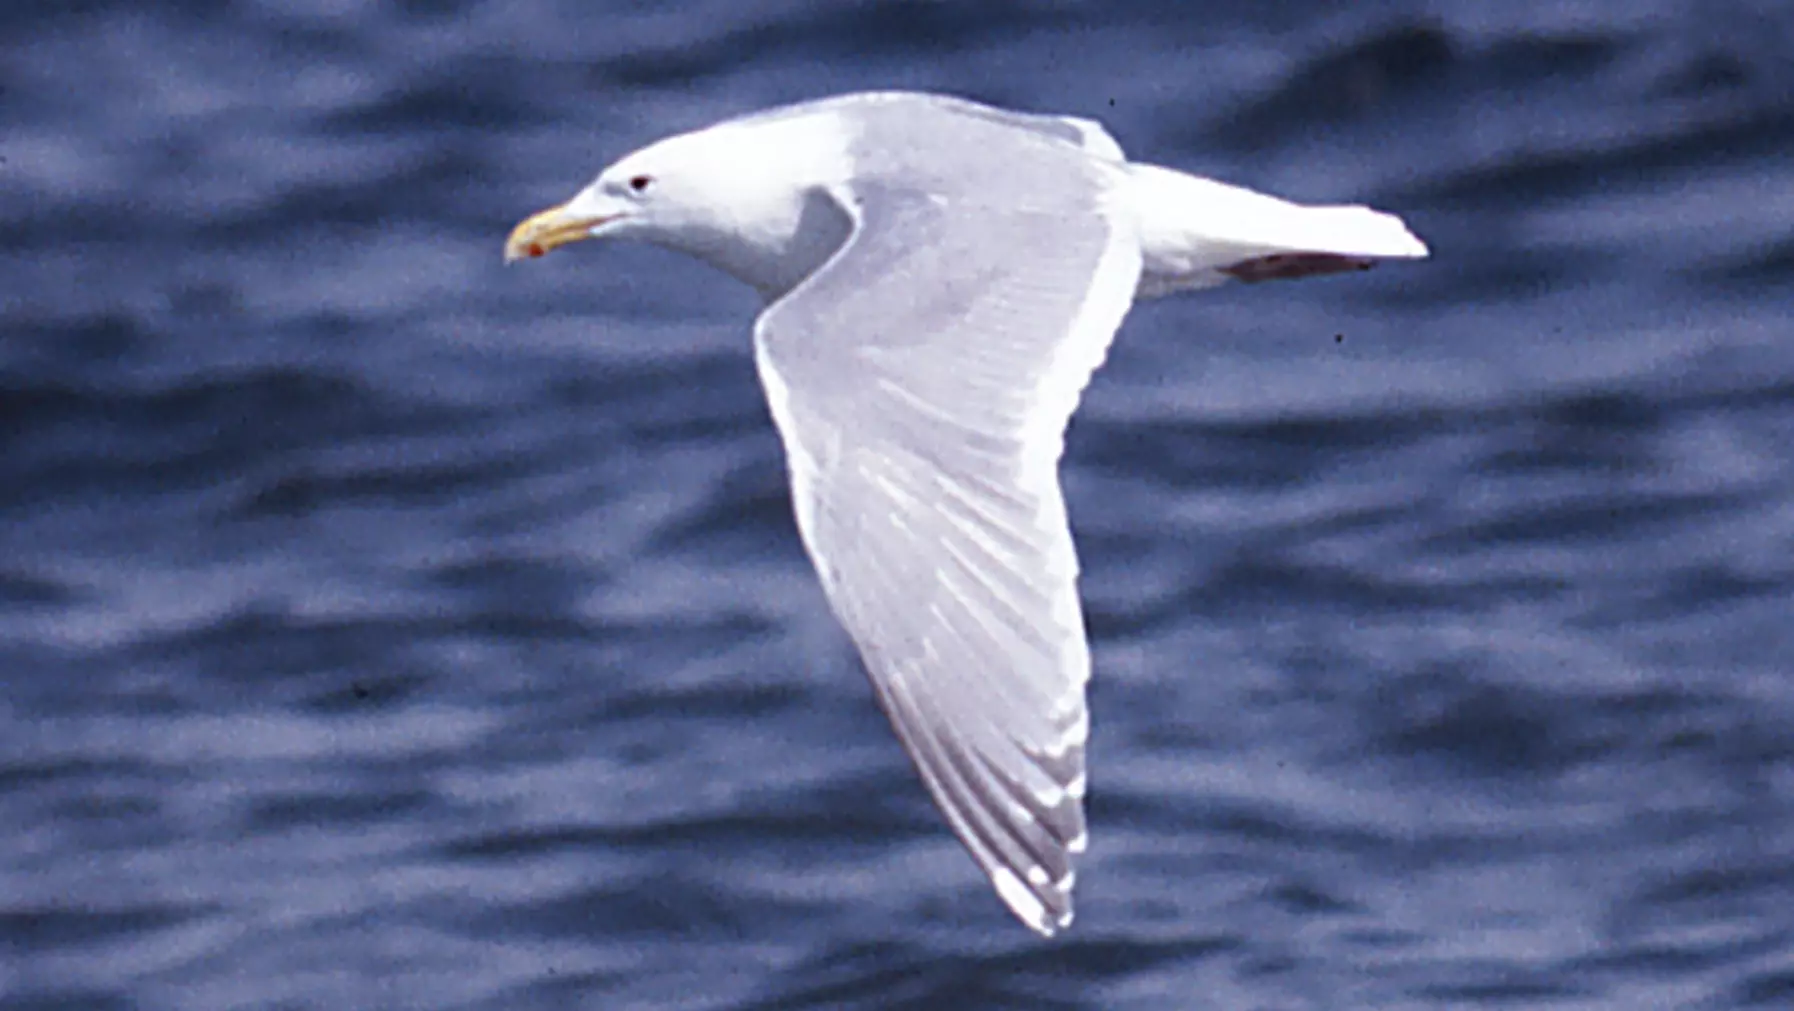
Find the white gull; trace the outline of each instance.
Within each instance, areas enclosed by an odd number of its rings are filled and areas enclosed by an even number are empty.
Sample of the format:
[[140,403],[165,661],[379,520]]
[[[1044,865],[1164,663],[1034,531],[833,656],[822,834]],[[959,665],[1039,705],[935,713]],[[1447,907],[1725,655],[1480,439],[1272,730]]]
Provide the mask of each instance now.
[[666,139],[620,159],[568,201],[519,223],[504,247],[507,260],[536,256],[583,238],[634,238],[690,254],[755,287],[767,302],[754,327],[756,365],[786,451],[798,528],[834,612],[857,646],[882,705],[940,809],[1014,915],[1046,936],[1072,921],[1073,857],[1085,849],[1088,648],[1076,584],[1078,568],[1057,475],[1068,418],[1134,300],[1219,284],[1360,270],[1379,258],[1423,258],[1428,250],[1396,217],[1361,206],[1304,206],[1158,166],[1130,162],[1098,122],[1018,113],[938,95],[892,92],[848,95],[766,111]]

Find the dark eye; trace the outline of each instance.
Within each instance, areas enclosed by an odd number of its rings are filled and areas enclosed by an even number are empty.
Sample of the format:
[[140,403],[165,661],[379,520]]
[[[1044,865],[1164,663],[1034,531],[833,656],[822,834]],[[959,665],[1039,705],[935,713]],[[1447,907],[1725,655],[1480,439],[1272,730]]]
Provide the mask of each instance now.
[[652,176],[646,175],[637,175],[632,177],[628,181],[628,186],[631,191],[637,193],[642,193],[648,190],[652,185],[654,181]]

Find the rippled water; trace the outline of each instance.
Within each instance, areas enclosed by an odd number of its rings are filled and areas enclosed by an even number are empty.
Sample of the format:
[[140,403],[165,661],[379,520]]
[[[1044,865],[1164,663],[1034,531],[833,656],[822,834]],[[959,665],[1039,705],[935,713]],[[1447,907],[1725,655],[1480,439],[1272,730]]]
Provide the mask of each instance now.
[[[106,3],[16,2],[0,13],[0,257],[5,277],[0,396],[0,1008],[1781,1008],[1794,999],[1794,428],[1794,15],[1784,3],[1324,4],[876,3]],[[1095,647],[1092,830],[1074,930],[1044,943],[1011,922],[925,798],[827,612],[791,527],[780,454],[748,358],[749,293],[691,263],[643,247],[584,248],[507,271],[498,244],[516,218],[574,190],[608,159],[668,132],[778,102],[867,87],[920,87],[1103,119],[1133,155],[1307,200],[1365,200],[1408,217],[1436,258],[1335,280],[1236,288],[1144,306],[1130,319],[1070,434],[1066,477]]]

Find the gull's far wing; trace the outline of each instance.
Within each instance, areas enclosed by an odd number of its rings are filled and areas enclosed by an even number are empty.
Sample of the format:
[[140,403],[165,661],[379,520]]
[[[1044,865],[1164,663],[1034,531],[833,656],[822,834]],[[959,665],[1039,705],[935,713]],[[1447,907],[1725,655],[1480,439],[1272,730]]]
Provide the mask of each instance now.
[[1132,301],[1140,270],[1138,242],[1113,193],[1113,174],[1081,150],[973,117],[919,131],[900,121],[868,140],[853,180],[829,191],[856,224],[846,244],[823,267],[763,313],[756,327],[756,360],[786,451],[799,527],[833,610],[856,644],[882,704],[930,792],[1009,908],[1033,929],[1048,935],[1071,920],[1072,856],[1084,849],[1085,688],[1091,666],[1076,585],[1078,568],[1057,476],[1065,425]]

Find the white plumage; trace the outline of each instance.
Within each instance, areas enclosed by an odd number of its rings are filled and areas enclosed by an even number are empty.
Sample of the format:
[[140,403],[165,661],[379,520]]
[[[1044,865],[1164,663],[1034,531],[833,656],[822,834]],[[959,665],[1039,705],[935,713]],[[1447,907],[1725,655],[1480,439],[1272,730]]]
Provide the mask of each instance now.
[[1307,207],[1156,166],[1128,162],[1099,123],[1015,113],[936,95],[874,92],[785,107],[668,139],[623,158],[568,202],[523,221],[506,244],[507,259],[538,255],[567,242],[598,236],[636,237],[697,256],[757,288],[768,302],[755,327],[755,360],[786,451],[798,526],[834,612],[858,647],[879,699],[935,800],[1008,907],[1032,929],[1049,935],[1072,920],[1073,857],[1085,848],[1088,649],[1076,585],[1078,567],[1057,476],[1066,423],[1134,299],[1222,283],[1310,275],[1367,266],[1373,258],[1425,256],[1427,250],[1395,217],[1359,206]]

